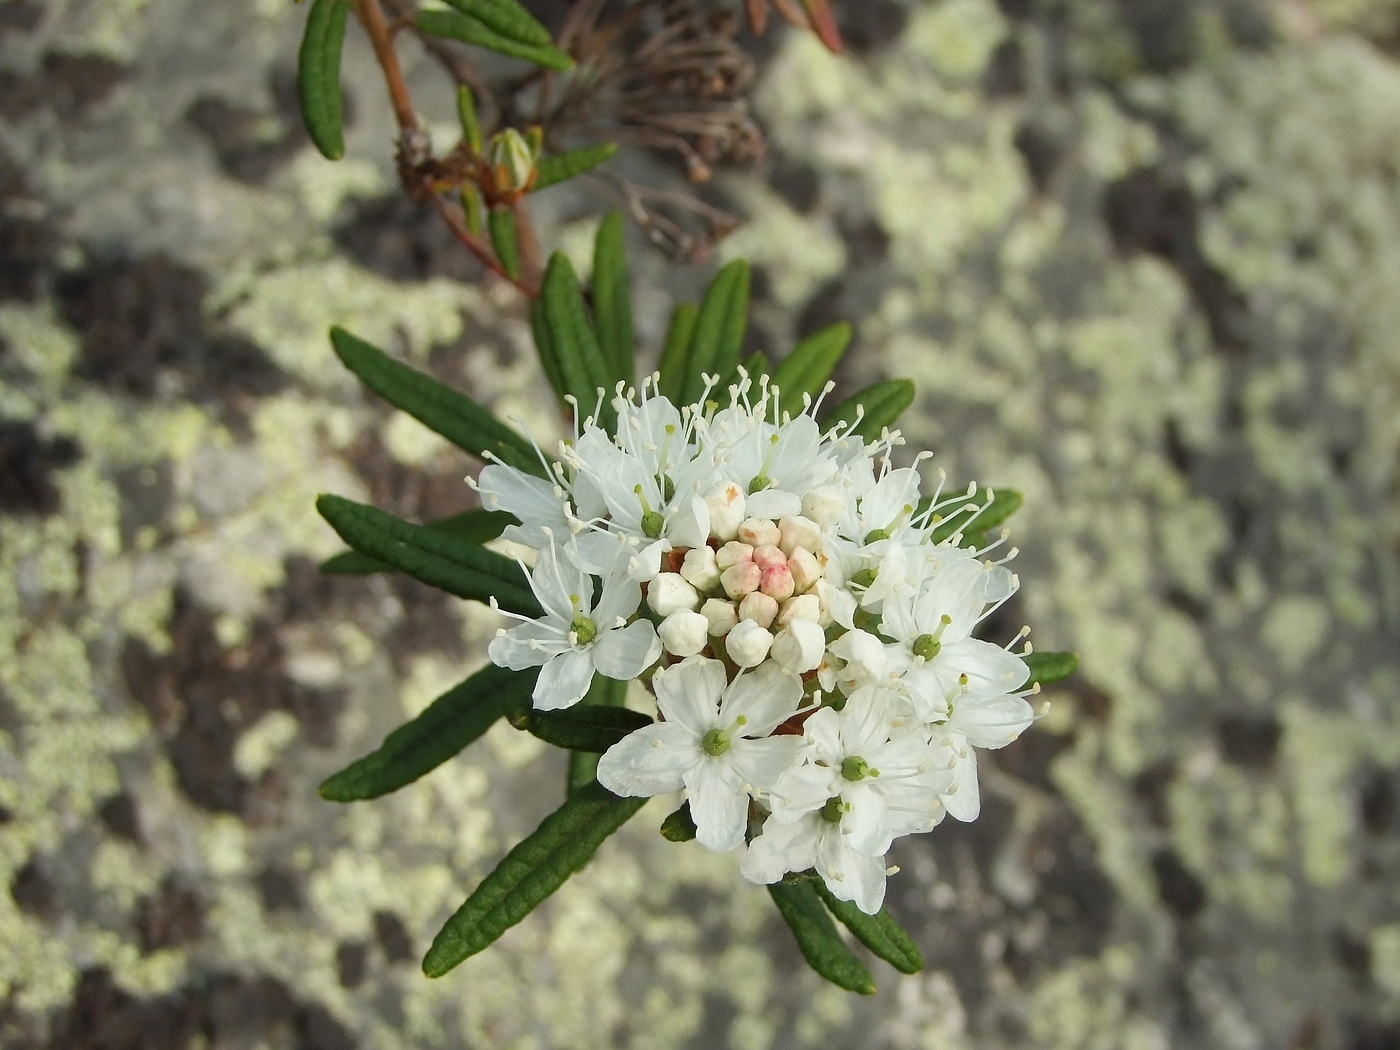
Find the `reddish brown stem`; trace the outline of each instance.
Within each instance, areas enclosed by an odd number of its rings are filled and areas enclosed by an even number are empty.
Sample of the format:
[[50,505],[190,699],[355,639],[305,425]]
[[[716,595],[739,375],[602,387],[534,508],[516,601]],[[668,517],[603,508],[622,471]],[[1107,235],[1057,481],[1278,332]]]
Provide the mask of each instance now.
[[522,197],[511,205],[517,231],[517,239],[520,258],[521,282],[538,286],[541,272],[540,250],[526,204],[526,199]]
[[377,60],[383,72],[397,121],[405,138],[411,133],[419,130],[419,124],[393,43],[393,36],[378,0],[355,0],[355,11],[369,38]]

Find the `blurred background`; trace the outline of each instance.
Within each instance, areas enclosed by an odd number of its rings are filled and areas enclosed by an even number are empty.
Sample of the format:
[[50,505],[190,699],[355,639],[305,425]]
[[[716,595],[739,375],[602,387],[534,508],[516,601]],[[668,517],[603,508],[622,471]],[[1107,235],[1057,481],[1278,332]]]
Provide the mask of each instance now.
[[[1051,713],[1014,745],[983,760],[982,818],[896,843],[889,902],[929,960],[919,978],[877,964],[878,996],[852,997],[809,973],[763,891],[739,878],[737,858],[664,842],[655,830],[674,800],[656,800],[540,911],[443,980],[426,981],[417,965],[434,932],[502,853],[562,799],[560,755],[502,723],[465,755],[389,798],[337,808],[315,786],[483,662],[494,616],[399,577],[321,578],[315,564],[339,548],[311,501],[328,490],[423,520],[470,507],[468,458],[364,393],[331,355],[326,328],[345,325],[546,435],[556,428],[517,292],[484,274],[432,215],[406,202],[393,171],[391,113],[362,35],[347,41],[348,155],[333,165],[313,152],[297,118],[294,67],[305,11],[284,0],[0,0],[0,877],[0,1044],[7,1050],[785,1047],[1341,1050],[1400,1049],[1400,345],[1400,3],[1380,0],[835,0],[846,54],[777,22],[758,40],[737,17],[715,29],[736,64],[719,131],[697,154],[711,177],[643,134],[597,178],[531,197],[541,241],[586,264],[602,210],[626,203],[641,344],[656,348],[673,301],[695,296],[718,261],[745,255],[756,265],[751,345],[780,357],[798,336],[843,317],[856,329],[840,392],[895,375],[915,379],[920,397],[902,422],[912,451],[929,447],[952,481],[1012,485],[1027,498],[1012,524],[1022,590],[987,628],[1002,642],[1028,622],[1037,647],[1078,651],[1081,673],[1049,691]],[[440,147],[454,141],[451,89],[434,57],[405,40],[405,67]],[[530,5],[557,28],[570,4]]]

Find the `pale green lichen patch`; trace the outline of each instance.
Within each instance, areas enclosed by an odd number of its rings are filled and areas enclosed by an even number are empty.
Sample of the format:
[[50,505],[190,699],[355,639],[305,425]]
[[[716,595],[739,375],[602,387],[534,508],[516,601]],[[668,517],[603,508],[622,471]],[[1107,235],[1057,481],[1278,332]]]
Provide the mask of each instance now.
[[746,208],[755,218],[721,244],[720,256],[725,260],[740,258],[765,267],[770,275],[774,301],[788,309],[795,309],[813,293],[820,284],[842,272],[846,263],[845,244],[828,224],[803,218],[793,211],[777,194],[754,188],[743,195]]

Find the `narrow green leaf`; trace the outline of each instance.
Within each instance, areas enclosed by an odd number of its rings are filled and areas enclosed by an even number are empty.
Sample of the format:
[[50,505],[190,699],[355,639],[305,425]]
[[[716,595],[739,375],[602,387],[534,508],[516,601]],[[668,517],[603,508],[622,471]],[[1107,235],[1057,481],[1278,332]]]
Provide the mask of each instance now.
[[642,808],[647,798],[616,797],[594,781],[577,792],[505,856],[438,933],[423,962],[423,972],[430,977],[440,977],[462,961],[493,943],[504,931],[521,920],[587,862],[602,842]]
[[601,755],[629,734],[654,722],[649,716],[621,707],[578,704],[571,708],[554,711],[528,711],[511,720],[513,725],[552,745],[572,751]]
[[840,900],[833,895],[821,879],[811,882],[822,901],[837,919],[867,948],[905,974],[915,974],[923,969],[924,961],[916,944],[883,907],[875,916],[865,914],[854,902]]
[[[978,542],[968,543],[1004,521],[1021,506],[1024,497],[1014,489],[999,488],[994,490],[982,490],[969,496],[948,500],[946,506],[938,512],[940,516],[930,534],[931,542],[940,543],[960,532],[964,534],[964,546],[981,546]],[[927,498],[919,504],[918,513],[923,513],[932,499]]]
[[660,827],[660,834],[667,840],[673,842],[684,842],[694,840],[698,832],[687,799],[680,807],[665,818]]
[[842,988],[862,994],[874,994],[876,989],[870,973],[841,938],[819,895],[809,879],[794,883],[780,882],[769,885],[768,889],[781,915],[793,932],[803,956],[819,975]]
[[538,670],[514,671],[489,665],[440,696],[415,718],[391,732],[379,748],[322,782],[318,792],[329,801],[346,802],[376,798],[411,783],[442,764],[484,734],[499,719],[529,708]]
[[632,384],[635,373],[635,353],[632,310],[629,291],[630,283],[623,242],[623,221],[620,213],[613,211],[603,218],[595,238],[591,286],[592,302],[599,340],[606,357],[611,361],[612,373]]
[[557,250],[551,256],[546,268],[540,297],[552,345],[559,363],[566,390],[576,398],[581,416],[591,415],[599,402],[598,389],[607,391],[601,401],[599,422],[610,432],[615,422],[615,410],[608,401],[617,378],[606,360],[586,311],[578,278],[569,259]]
[[473,156],[481,154],[482,149],[482,139],[474,94],[467,85],[459,85],[456,96],[457,110],[464,140]]
[[815,398],[829,378],[848,346],[852,333],[850,325],[844,322],[837,322],[802,339],[788,356],[776,366],[772,374],[772,381],[779,387],[781,411],[795,415],[803,410],[803,395],[807,394]]
[[682,302],[675,307],[668,329],[659,366],[659,391],[674,403],[679,403],[689,365],[691,346],[699,314],[698,307],[693,304]]
[[[608,678],[600,674],[595,674],[589,689],[579,706],[584,708],[594,707],[621,709],[625,702],[628,683]],[[581,751],[572,751],[569,757],[566,785],[567,794],[572,795],[593,781],[596,775],[600,754]]]
[[533,337],[543,370],[562,407],[567,389],[564,380],[562,367],[558,358],[549,329],[543,302],[536,298],[529,301],[529,320]]
[[548,30],[525,9],[513,0],[446,0],[449,4],[465,14],[473,17],[503,36],[529,45],[548,46],[552,44],[552,38]]
[[301,111],[309,136],[319,151],[328,159],[337,160],[344,154],[342,103],[340,79],[342,49],[350,5],[348,0],[313,0],[299,51],[298,68],[298,85]]
[[460,598],[485,602],[495,597],[504,610],[535,618],[543,613],[520,567],[504,556],[423,526],[411,524],[381,510],[331,495],[319,495],[316,504],[319,512],[350,547]]
[[1034,652],[1022,657],[1030,669],[1030,676],[1025,684],[1026,688],[1038,683],[1042,685],[1058,682],[1071,676],[1077,669],[1079,660],[1077,654],[1065,652]]
[[[885,427],[892,427],[900,415],[915,399],[914,383],[906,379],[894,379],[867,387],[838,404],[825,419],[823,426],[828,429],[840,423],[855,424],[850,433],[871,441],[877,439]],[[861,422],[855,423],[858,416]]]
[[469,397],[390,357],[382,351],[339,327],[332,327],[331,338],[335,351],[346,367],[371,389],[457,446],[479,457],[489,452],[505,463],[541,477],[546,471],[530,443]]
[[452,39],[528,61],[549,69],[568,70],[574,66],[573,58],[551,45],[538,45],[526,44],[502,35],[477,19],[451,10],[422,10],[414,19],[415,28],[428,35]]
[[509,207],[499,206],[488,211],[488,225],[493,247],[507,275],[514,281],[520,277],[519,252],[515,219],[513,212]]
[[479,236],[482,231],[481,215],[483,208],[483,202],[478,186],[465,181],[459,188],[459,199],[469,231],[474,235]]
[[543,189],[585,173],[607,161],[616,153],[617,144],[603,143],[584,147],[540,159],[536,165],[536,177],[530,192]]
[[[438,531],[469,543],[483,544],[499,537],[507,525],[516,523],[516,519],[506,512],[476,509],[425,524],[425,528]],[[337,575],[364,575],[393,570],[393,566],[366,556],[356,551],[346,551],[332,557],[320,565],[320,572]]]
[[681,400],[687,404],[694,404],[700,399],[703,389],[702,374],[727,376],[737,364],[747,323],[750,278],[749,265],[745,260],[734,260],[717,273],[707,290],[700,305],[681,391]]

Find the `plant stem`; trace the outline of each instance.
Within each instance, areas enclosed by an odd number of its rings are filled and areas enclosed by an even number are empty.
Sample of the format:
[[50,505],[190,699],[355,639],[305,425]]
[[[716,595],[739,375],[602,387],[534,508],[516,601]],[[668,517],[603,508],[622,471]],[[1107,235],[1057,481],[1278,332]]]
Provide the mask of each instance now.
[[393,108],[404,140],[421,129],[393,44],[392,34],[378,0],[355,0],[355,11],[369,38],[377,60],[383,72]]
[[465,218],[460,208],[444,199],[439,194],[433,193],[429,195],[432,203],[458,240],[485,266],[502,278],[510,282],[529,298],[537,298],[540,293],[537,273],[538,265],[537,259],[534,271],[523,271],[519,280],[513,280],[505,271],[502,265],[488,245],[470,232],[466,225]]

